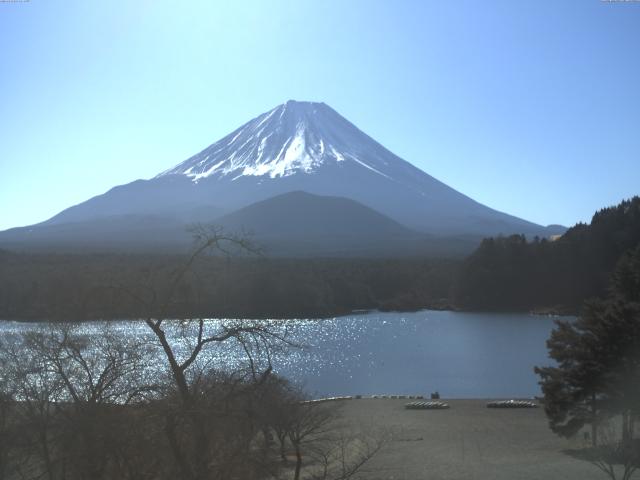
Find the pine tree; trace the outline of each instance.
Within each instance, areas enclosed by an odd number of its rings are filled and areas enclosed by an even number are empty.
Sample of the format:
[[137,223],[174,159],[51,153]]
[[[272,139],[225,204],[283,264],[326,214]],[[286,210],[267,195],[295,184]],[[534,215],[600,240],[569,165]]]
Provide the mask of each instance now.
[[586,425],[591,425],[593,446],[597,446],[597,428],[600,421],[618,414],[622,419],[622,443],[632,440],[635,419],[640,413],[640,301],[640,246],[622,257],[613,276],[612,291],[607,300],[593,301],[586,304],[583,315],[575,321],[558,321],[547,343],[550,357],[558,363],[553,367],[534,368],[541,379],[540,383],[545,399],[545,409],[551,429],[557,434],[568,437],[572,436]]

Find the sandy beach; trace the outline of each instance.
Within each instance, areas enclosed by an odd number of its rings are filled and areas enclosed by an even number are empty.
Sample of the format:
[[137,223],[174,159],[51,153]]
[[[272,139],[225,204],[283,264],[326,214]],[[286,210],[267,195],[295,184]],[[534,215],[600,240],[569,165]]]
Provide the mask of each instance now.
[[412,400],[396,399],[365,399],[343,400],[342,413],[347,421],[369,427],[374,426],[391,432],[391,439],[385,449],[376,456],[367,467],[366,479],[409,480],[512,480],[516,479],[529,480],[553,479],[564,480],[595,480],[606,478],[596,467],[567,455],[564,450],[581,447],[583,439],[564,440],[551,432],[542,408],[530,409],[486,409],[487,400],[443,400],[452,407],[447,410],[406,410],[403,405]]

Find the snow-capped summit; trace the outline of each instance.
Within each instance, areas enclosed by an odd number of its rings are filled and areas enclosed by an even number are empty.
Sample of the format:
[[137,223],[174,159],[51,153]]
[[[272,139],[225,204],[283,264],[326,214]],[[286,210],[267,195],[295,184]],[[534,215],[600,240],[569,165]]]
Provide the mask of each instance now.
[[210,203],[225,210],[231,210],[277,195],[292,191],[304,191],[314,194],[346,197],[364,204],[412,228],[431,233],[463,233],[486,234],[539,231],[539,226],[490,209],[463,195],[397,156],[367,135],[326,104],[290,100],[258,116],[200,152],[174,167],[159,174],[154,180],[179,182],[185,180],[198,187],[199,195],[210,195]]
[[289,101],[269,111],[260,115],[202,151],[173,168],[161,173],[158,177],[174,174],[186,175],[195,182],[211,176],[230,176],[234,179],[243,176],[267,176],[271,178],[283,177],[299,173],[312,173],[322,166],[342,162],[353,162],[383,176],[386,163],[383,157],[375,151],[381,147],[324,103]]
[[[316,211],[315,219],[331,230],[331,213],[352,204],[328,201],[326,197],[340,197],[374,210],[377,215],[364,215],[372,219],[379,214],[400,225],[396,231],[407,228],[422,234],[480,236],[519,233],[543,235],[553,234],[543,227],[492,209],[475,201],[441,182],[397,156],[364,133],[325,103],[290,101],[258,116],[190,158],[148,180],[139,180],[117,187],[64,211],[42,224],[43,237],[49,242],[53,231],[61,239],[78,235],[82,228],[93,233],[106,228],[103,238],[110,232],[117,238],[139,238],[144,225],[153,225],[156,233],[149,238],[152,243],[170,237],[168,230],[184,236],[184,225],[196,221],[207,223],[247,217],[246,212],[252,212],[253,218],[266,215],[261,221],[272,226],[274,232],[286,232],[295,221],[283,212],[297,212],[298,217],[306,215],[299,208],[327,209],[323,215]],[[30,228],[11,233],[15,241],[24,242],[32,233]],[[234,217],[233,212],[279,196],[281,200],[265,203]],[[351,207],[350,212],[356,217],[367,209]],[[375,221],[378,226],[369,231],[376,231],[392,223]],[[321,198],[286,194],[301,191]],[[301,204],[294,208],[277,208],[291,202]],[[335,232],[327,231],[323,238],[333,238]],[[357,224],[354,217],[348,221],[341,217],[344,223]],[[364,245],[359,236],[356,245]]]

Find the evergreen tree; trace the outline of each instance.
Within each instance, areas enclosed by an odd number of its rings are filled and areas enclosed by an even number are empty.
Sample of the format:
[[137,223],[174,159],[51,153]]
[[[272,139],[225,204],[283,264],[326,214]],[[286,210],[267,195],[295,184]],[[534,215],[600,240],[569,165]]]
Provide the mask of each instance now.
[[587,424],[591,424],[593,445],[597,445],[597,427],[599,422],[614,415],[620,415],[622,419],[622,443],[628,442],[633,436],[634,419],[640,414],[640,302],[640,246],[623,256],[614,272],[612,291],[606,300],[588,302],[582,316],[575,321],[558,321],[547,343],[550,356],[558,363],[555,367],[534,368],[539,377],[545,400],[545,409],[552,430],[562,436],[572,436]]

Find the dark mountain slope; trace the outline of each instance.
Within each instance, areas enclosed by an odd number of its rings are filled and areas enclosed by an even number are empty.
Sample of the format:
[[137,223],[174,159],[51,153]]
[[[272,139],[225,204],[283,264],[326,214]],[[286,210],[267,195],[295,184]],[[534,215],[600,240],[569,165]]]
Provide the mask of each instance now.
[[269,254],[292,256],[360,256],[377,255],[394,256],[421,255],[454,255],[472,251],[474,239],[441,239],[413,231],[375,211],[350,199],[315,195],[303,192],[290,192],[259,202],[217,219],[216,223],[231,231],[243,231],[251,233],[256,243],[263,246]]
[[184,251],[190,244],[191,238],[187,231],[187,224],[172,217],[134,214],[128,215],[112,215],[90,220],[66,223],[42,224],[36,226],[15,228],[0,233],[0,244],[5,248],[16,251],[79,252],[112,252],[117,251],[138,252],[169,252]]

